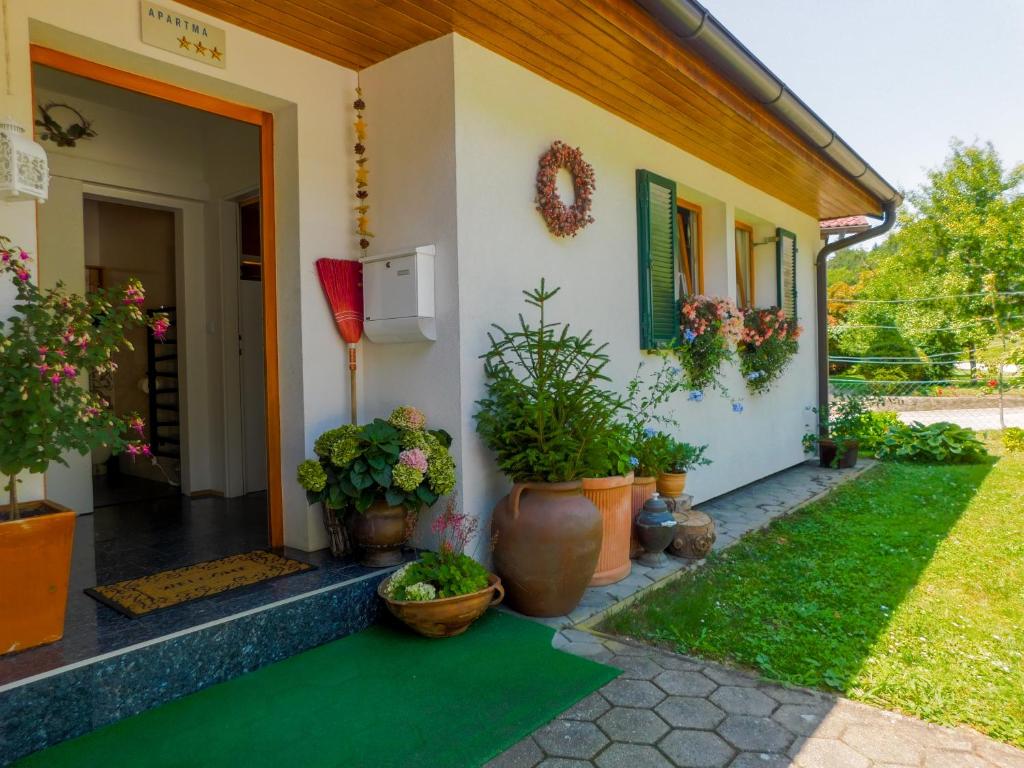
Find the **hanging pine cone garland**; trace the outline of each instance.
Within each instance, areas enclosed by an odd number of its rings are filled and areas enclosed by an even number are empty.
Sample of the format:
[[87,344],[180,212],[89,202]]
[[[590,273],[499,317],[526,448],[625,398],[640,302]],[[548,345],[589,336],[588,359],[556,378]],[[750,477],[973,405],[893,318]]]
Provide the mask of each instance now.
[[[537,176],[537,209],[543,217],[551,233],[559,237],[573,237],[586,225],[595,222],[591,213],[592,197],[596,186],[594,168],[584,160],[581,149],[571,147],[560,141],[555,141],[540,158]],[[556,183],[558,172],[562,167],[572,175],[575,198],[573,205],[567,206],[558,193]]]
[[354,124],[354,128],[357,141],[353,148],[356,158],[355,184],[356,188],[355,196],[359,203],[354,209],[357,213],[356,220],[356,233],[359,237],[359,247],[363,250],[364,255],[370,244],[370,239],[373,235],[369,228],[369,205],[365,202],[368,198],[368,175],[367,160],[365,156],[366,148],[364,142],[367,128],[363,113],[366,105],[362,97],[361,87],[356,88],[357,99],[353,102],[353,106],[356,111],[356,120]]

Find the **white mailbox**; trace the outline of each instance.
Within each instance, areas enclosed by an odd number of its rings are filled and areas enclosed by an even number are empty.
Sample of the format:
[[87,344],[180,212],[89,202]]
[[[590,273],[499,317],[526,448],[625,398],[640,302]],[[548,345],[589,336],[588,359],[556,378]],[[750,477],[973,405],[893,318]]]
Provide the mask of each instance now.
[[395,253],[363,257],[364,331],[369,340],[378,343],[394,343],[436,340],[434,289],[434,265],[435,249],[431,244]]

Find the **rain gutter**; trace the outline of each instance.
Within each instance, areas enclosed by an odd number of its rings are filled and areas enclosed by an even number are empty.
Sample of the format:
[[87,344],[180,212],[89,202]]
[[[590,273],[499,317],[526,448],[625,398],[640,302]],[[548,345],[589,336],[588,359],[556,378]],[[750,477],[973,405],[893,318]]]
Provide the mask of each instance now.
[[882,220],[879,224],[862,232],[826,243],[818,253],[815,265],[816,275],[816,308],[818,390],[817,397],[819,413],[823,413],[829,404],[828,345],[828,304],[827,271],[828,258],[834,253],[882,235],[892,229],[896,220],[897,203],[892,201],[884,203]]
[[[879,202],[882,212],[882,222],[863,232],[828,243],[818,253],[816,264],[816,319],[817,323],[818,399],[819,408],[828,407],[827,258],[833,253],[879,236],[889,231],[895,224],[897,207],[904,201],[902,195],[878,173],[777,76],[696,0],[634,0],[684,47],[694,50],[717,71],[763,106],[830,163]],[[849,211],[850,214],[874,212]]]
[[[721,74],[765,107],[816,151],[878,201],[882,208],[887,202],[897,206],[903,201],[900,193],[881,176],[780,79],[696,0],[635,0],[637,4],[650,14],[686,48],[695,50]],[[850,210],[850,214],[863,212]]]

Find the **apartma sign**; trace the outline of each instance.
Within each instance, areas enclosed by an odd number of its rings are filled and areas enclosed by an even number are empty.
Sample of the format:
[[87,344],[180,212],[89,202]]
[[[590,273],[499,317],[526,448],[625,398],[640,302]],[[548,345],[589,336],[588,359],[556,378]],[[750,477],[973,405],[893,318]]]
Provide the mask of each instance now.
[[178,13],[172,10],[145,0],[140,1],[141,28],[141,38],[144,43],[184,56],[190,59],[221,68],[226,67],[226,35],[225,30],[195,18]]

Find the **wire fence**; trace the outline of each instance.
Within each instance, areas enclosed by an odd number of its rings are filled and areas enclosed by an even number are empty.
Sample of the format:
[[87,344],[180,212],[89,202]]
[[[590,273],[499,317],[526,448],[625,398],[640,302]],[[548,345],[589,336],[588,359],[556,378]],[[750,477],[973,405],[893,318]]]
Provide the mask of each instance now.
[[856,395],[868,398],[869,407],[873,410],[895,411],[904,423],[919,422],[925,424],[949,422],[977,430],[999,430],[1005,427],[1024,427],[1024,381],[1012,379],[1004,382],[1001,392],[998,385],[992,386],[993,380],[966,383],[961,380],[885,381],[832,377],[829,382],[832,396]]
[[[829,298],[830,303],[853,306],[891,307],[894,318],[877,323],[846,323],[833,316],[828,330],[839,348],[843,330],[908,332],[903,338],[907,351],[897,351],[884,339],[873,340],[871,349],[834,349],[829,357],[832,396],[855,395],[866,397],[872,409],[894,411],[906,423],[950,422],[978,430],[997,430],[1007,427],[1024,427],[1024,365],[1018,366],[1020,354],[1006,355],[1011,334],[1017,334],[1015,344],[1019,345],[1020,300],[1005,302],[1005,298],[1024,296],[1019,284],[1002,291],[996,291],[993,284],[984,291],[893,299]],[[938,302],[951,311],[938,313],[933,328],[901,327],[897,318],[908,309],[920,303]],[[982,331],[981,343],[959,348],[925,349],[910,342],[940,333],[968,332],[973,336]],[[991,304],[991,316],[965,317],[954,309],[957,301],[965,299],[988,299]],[[1002,311],[996,304],[1004,298]]]

